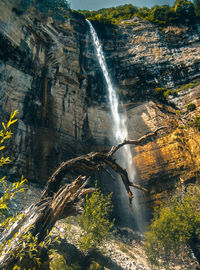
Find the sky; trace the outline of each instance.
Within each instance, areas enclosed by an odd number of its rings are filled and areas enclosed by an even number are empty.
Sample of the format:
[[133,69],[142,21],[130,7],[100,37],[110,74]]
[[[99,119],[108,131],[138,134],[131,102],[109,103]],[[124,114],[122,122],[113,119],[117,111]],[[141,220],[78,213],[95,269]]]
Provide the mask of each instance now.
[[168,4],[169,5],[173,5],[175,1],[176,0],[70,0],[72,9],[80,9],[93,10],[97,10],[101,8],[105,8],[112,7],[120,5],[128,4],[132,4],[139,7],[145,7],[143,6],[151,7],[157,4],[160,5]]

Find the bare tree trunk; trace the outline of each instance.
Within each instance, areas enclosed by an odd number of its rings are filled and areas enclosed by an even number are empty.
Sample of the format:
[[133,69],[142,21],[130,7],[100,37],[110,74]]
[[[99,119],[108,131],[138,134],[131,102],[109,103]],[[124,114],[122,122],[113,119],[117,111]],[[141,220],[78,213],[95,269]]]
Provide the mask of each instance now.
[[[14,265],[18,263],[21,267],[26,269],[32,267],[35,265],[33,261],[30,257],[26,257],[20,261],[20,259],[18,255],[26,243],[26,236],[30,234],[34,237],[37,237],[37,244],[43,241],[49,232],[51,231],[57,220],[70,216],[76,215],[82,211],[83,196],[88,193],[93,192],[93,188],[88,189],[84,188],[87,184],[89,179],[88,177],[98,170],[100,170],[109,167],[120,175],[129,196],[130,204],[133,198],[131,188],[137,188],[147,193],[146,189],[138,185],[134,184],[129,180],[127,172],[114,160],[113,156],[123,145],[130,144],[136,145],[144,143],[148,139],[156,135],[158,131],[165,127],[162,127],[154,132],[144,136],[137,140],[127,140],[114,147],[113,146],[109,152],[92,152],[67,161],[62,163],[52,175],[49,179],[43,192],[38,202],[32,205],[25,211],[23,216],[19,220],[14,223],[10,229],[4,231],[1,241],[4,245],[3,251],[0,260],[0,269],[12,269]],[[61,185],[61,181],[66,174],[73,174],[80,175],[77,179],[70,184]],[[38,266],[36,269],[40,269]]]

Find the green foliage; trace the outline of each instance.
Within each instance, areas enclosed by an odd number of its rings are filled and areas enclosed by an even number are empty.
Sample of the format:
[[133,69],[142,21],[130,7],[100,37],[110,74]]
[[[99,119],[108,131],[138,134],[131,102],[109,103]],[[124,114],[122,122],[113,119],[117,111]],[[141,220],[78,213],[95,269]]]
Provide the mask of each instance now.
[[[23,184],[28,180],[23,178],[25,177],[22,176],[21,181],[13,183],[12,184],[10,187],[5,180],[5,175],[4,177],[0,179],[0,183],[4,184],[3,185],[4,190],[4,194],[1,196],[0,201],[0,222],[4,221],[5,219],[9,214],[9,207],[8,209],[9,203],[17,193],[22,192],[24,192]],[[1,227],[4,225],[0,224],[0,228]]]
[[146,239],[144,243],[145,248],[149,261],[152,265],[163,266],[168,267],[170,263],[174,262],[178,259],[182,259],[183,254],[181,252],[187,244],[193,240],[194,236],[197,237],[200,232],[200,187],[197,185],[191,185],[187,188],[187,192],[181,194],[176,194],[167,201],[155,210],[153,222],[150,226],[149,231],[145,235]]
[[78,268],[68,266],[64,257],[54,250],[51,255],[50,268],[52,270],[71,270],[80,269]]
[[[1,230],[3,228],[3,224],[7,224],[8,220],[4,221],[9,214],[8,207],[9,202],[10,202],[17,193],[25,191],[24,190],[23,186],[26,180],[22,175],[21,181],[13,183],[12,183],[11,187],[7,182],[5,176],[0,179],[0,183],[2,187],[4,190],[3,194],[0,198],[0,220],[1,224],[0,225]],[[15,112],[11,113],[10,118],[7,124],[3,122],[2,123],[2,130],[0,130],[0,139],[1,137],[0,146],[0,151],[4,150],[7,146],[5,144],[7,140],[11,139],[13,133],[12,133],[10,129],[13,124],[17,122],[16,116],[18,112],[14,111]],[[1,167],[10,163],[11,163],[11,161],[10,157],[1,156],[0,161],[0,167]]]
[[[16,121],[17,123],[18,119],[15,119],[15,118],[18,113],[17,111],[13,111],[15,112],[11,113],[10,118],[7,124],[6,125],[3,121],[2,124],[3,128],[4,129],[0,130],[0,135],[1,139],[0,144],[3,144],[5,140],[10,139],[12,136],[12,132],[10,130],[11,125],[13,125]],[[0,150],[2,150],[6,147],[4,145],[0,147]]]
[[[26,180],[22,175],[21,181],[15,182],[10,185],[6,182],[6,178],[5,176],[0,179],[1,186],[4,190],[3,194],[0,199],[0,230],[2,231],[6,228],[7,232],[14,223],[23,219],[24,214],[19,215],[17,214],[14,216],[10,216],[9,211],[9,203],[18,192],[24,192],[23,186]],[[1,137],[0,146],[0,151],[4,150],[7,146],[5,144],[7,140],[11,139],[12,135],[13,135],[10,129],[13,124],[19,120],[17,118],[16,120],[17,110],[10,114],[10,118],[7,124],[2,121],[2,125],[3,129],[0,132],[0,139]],[[25,248],[29,247],[28,248],[28,253],[32,253],[36,251],[36,240],[32,241],[33,243],[30,242],[30,239],[33,240],[30,235],[26,236],[25,234],[24,238],[28,238],[28,247],[23,241],[22,248],[19,254],[15,252],[14,257],[21,259],[24,255]],[[2,156],[0,160],[0,167],[11,163],[10,157],[6,157]],[[0,247],[0,251],[2,252],[6,246],[8,249],[11,245],[12,239],[4,243]],[[21,268],[16,265],[12,268],[16,270]],[[36,256],[35,259],[39,266],[39,260]]]
[[[52,246],[56,243],[60,243],[57,237],[53,239],[49,237],[51,233],[48,234],[44,240],[38,244],[38,240],[37,236],[33,236],[31,232],[29,230],[29,233],[25,233],[21,235],[20,236],[16,233],[13,238],[3,243],[0,247],[1,252],[8,251],[6,250],[10,249],[9,254],[14,258],[15,258],[16,263],[13,269],[18,270],[18,269],[23,270],[34,270],[41,266],[42,262],[41,257],[41,252],[45,250],[49,250],[49,252],[52,252],[51,247]],[[12,226],[15,221],[21,222],[20,221],[24,219],[24,214],[20,215],[16,215],[16,216],[12,221],[12,222],[9,220]],[[12,246],[16,244],[16,238],[17,240],[17,247],[13,249],[12,250]],[[27,231],[30,229],[29,227]]]
[[65,260],[63,256],[56,252],[53,252],[51,256],[50,267],[51,270],[65,270],[67,269],[67,265]]
[[105,268],[98,263],[94,261],[92,261],[90,265],[89,270],[104,270]]
[[190,126],[194,127],[198,129],[199,132],[200,130],[200,116],[196,116],[190,123]]
[[159,100],[164,101],[165,101],[167,96],[166,93],[166,89],[164,88],[155,88],[155,95]]
[[182,23],[187,22],[192,22],[195,16],[194,7],[193,3],[191,1],[185,0],[176,0],[174,7],[174,9],[176,13],[177,17],[177,21]]
[[194,80],[187,84],[186,84],[179,88],[175,90],[177,92],[188,89],[191,89],[199,85],[200,85],[200,78],[198,78]]
[[[17,251],[15,250],[12,252],[11,250],[11,255],[17,259],[21,262],[23,261],[23,259],[28,257],[29,259],[33,260],[35,264],[39,266],[41,265],[41,261],[39,256],[38,255],[40,247],[40,245],[38,245],[37,237],[32,236],[32,235],[30,232],[28,235],[24,235],[23,237],[21,246],[19,248],[19,252],[15,252]],[[17,264],[16,267],[18,266]]]
[[198,78],[194,80],[189,83],[182,85],[180,88],[174,89],[159,88],[155,88],[155,96],[159,99],[163,101],[167,101],[166,100],[169,95],[176,96],[178,92],[183,91],[181,90],[191,89],[199,85],[200,85],[200,78]]
[[149,14],[145,18],[151,21],[160,25],[164,25],[176,22],[176,13],[174,9],[168,5],[158,6],[158,5],[156,6],[150,10]]
[[192,1],[194,2],[194,7],[196,16],[200,17],[200,0],[196,0]]
[[200,0],[196,0],[196,8],[191,1],[185,0],[176,0],[174,7],[167,5],[159,6],[157,5],[150,9],[146,7],[141,8],[128,4],[116,7],[108,8],[101,9],[96,11],[80,10],[78,11],[90,20],[99,21],[97,22],[114,24],[124,20],[130,19],[136,16],[151,21],[159,25],[167,25],[181,23],[192,23],[196,16],[194,10],[195,8],[196,14],[198,14],[199,6],[199,2]]
[[81,248],[85,251],[95,248],[108,236],[110,231],[114,225],[114,221],[110,222],[109,217],[109,213],[111,212],[112,208],[111,198],[112,194],[105,196],[101,193],[100,189],[96,187],[96,189],[91,196],[86,196],[83,213],[78,219],[79,224],[82,228],[84,230],[80,237],[79,244]]
[[100,22],[109,23],[117,23],[117,22],[125,19],[129,19],[133,17],[136,12],[138,12],[138,8],[137,7],[130,4],[126,4],[118,7],[107,8],[101,9],[97,11],[86,11],[88,10],[78,11],[82,14],[87,18],[90,20],[96,20]]
[[[38,244],[37,236],[34,236],[33,237],[30,226],[25,229],[27,230],[22,232],[20,231],[15,233],[14,237],[5,242],[0,245],[0,253],[8,252],[6,251],[10,250],[9,253],[18,262],[14,265],[13,269],[18,270],[33,270],[41,265],[40,251],[49,248],[53,243],[58,242],[58,237],[54,239],[49,237],[50,234],[47,235],[44,241]],[[23,186],[26,180],[22,175],[21,181],[15,182],[10,185],[6,182],[5,177],[0,178],[0,183],[4,189],[4,192],[0,199],[0,231],[6,229],[7,233],[16,221],[19,223],[23,221],[24,217],[24,213],[19,215],[17,213],[13,216],[9,216],[9,203],[18,192],[24,192]],[[15,118],[18,112],[14,111],[15,112],[10,115],[10,119],[6,125],[3,121],[2,124],[3,128],[0,131],[0,152],[6,148],[5,144],[6,140],[9,140],[12,136],[11,127],[18,119]],[[0,167],[7,164],[11,162],[10,158],[2,156],[0,160]],[[26,262],[31,265],[24,268],[21,264],[25,259],[25,265],[26,267]]]
[[196,105],[194,103],[190,103],[186,105],[187,110],[190,111],[194,111],[196,109]]
[[148,7],[144,7],[140,8],[136,14],[138,17],[143,18],[144,18],[144,19],[148,17],[150,10]]

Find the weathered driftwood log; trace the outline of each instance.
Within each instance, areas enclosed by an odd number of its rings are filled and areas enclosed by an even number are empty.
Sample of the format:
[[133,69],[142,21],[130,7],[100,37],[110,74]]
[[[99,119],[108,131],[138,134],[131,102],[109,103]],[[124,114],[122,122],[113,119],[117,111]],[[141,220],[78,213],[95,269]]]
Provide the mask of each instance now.
[[[7,231],[5,230],[4,234],[1,240],[1,243],[7,243],[4,248],[4,252],[0,258],[0,269],[12,269],[15,264],[19,263],[20,258],[15,254],[18,254],[20,250],[23,246],[23,242],[26,242],[27,236],[31,234],[31,237],[36,237],[38,244],[45,239],[46,235],[51,231],[55,224],[57,220],[64,218],[69,216],[76,215],[82,211],[83,196],[86,194],[94,191],[94,188],[85,189],[85,187],[89,180],[84,176],[80,176],[70,184],[67,184],[60,188],[53,196],[44,198],[40,200],[36,203],[32,205],[27,209],[22,217],[13,224],[11,228]],[[26,257],[20,262],[20,266],[24,269],[28,269],[35,266],[33,261]]]
[[[23,216],[19,220],[14,223],[10,229],[4,231],[1,243],[9,243],[9,245],[5,244],[3,252],[0,258],[0,269],[12,269],[13,265],[19,262],[19,258],[15,254],[20,252],[20,251],[26,238],[25,236],[31,233],[32,237],[37,237],[37,242],[38,244],[45,239],[47,233],[51,231],[57,220],[80,213],[82,209],[83,197],[84,195],[93,191],[93,188],[87,189],[85,187],[88,182],[88,177],[98,170],[108,167],[120,175],[129,196],[130,203],[133,196],[132,195],[131,187],[136,188],[145,192],[148,191],[145,188],[133,183],[129,180],[127,172],[114,160],[113,155],[123,146],[127,144],[137,145],[143,143],[148,139],[156,135],[158,131],[165,127],[161,127],[154,132],[146,135],[136,140],[125,140],[107,152],[92,152],[86,155],[80,156],[62,163],[52,175],[47,182],[46,186],[40,197],[39,201],[32,205],[25,211]],[[73,174],[80,175],[77,179],[70,184],[61,185],[63,178],[67,174]],[[30,259],[25,258],[20,263],[21,266],[25,265],[26,268],[32,267]]]
[[132,194],[130,187],[134,187],[143,191],[148,191],[142,187],[131,182],[128,178],[127,171],[114,161],[113,155],[123,146],[128,144],[135,145],[139,145],[143,143],[148,139],[155,136],[158,132],[160,130],[167,127],[160,127],[153,132],[146,135],[136,140],[125,140],[121,143],[111,148],[111,150],[107,152],[92,152],[86,155],[83,155],[73,159],[67,161],[62,163],[49,179],[46,186],[45,190],[42,194],[42,198],[50,196],[55,192],[57,192],[59,188],[64,175],[74,172],[77,174],[86,175],[86,176],[90,175],[94,172],[102,169],[106,166],[112,169],[120,175],[127,191],[131,202]]

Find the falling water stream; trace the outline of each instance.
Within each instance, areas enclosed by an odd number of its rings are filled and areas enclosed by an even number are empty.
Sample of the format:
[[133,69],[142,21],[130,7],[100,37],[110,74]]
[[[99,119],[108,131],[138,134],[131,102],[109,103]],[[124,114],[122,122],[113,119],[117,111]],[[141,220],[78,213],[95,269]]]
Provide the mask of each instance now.
[[[116,91],[113,86],[109,74],[104,55],[102,47],[98,38],[98,36],[94,28],[89,20],[86,21],[89,25],[95,49],[96,49],[97,57],[105,79],[106,80],[108,97],[111,111],[114,143],[118,143],[123,141],[124,139],[128,137],[128,131],[126,123],[127,118],[125,113],[122,113],[119,107],[119,102],[118,97]],[[144,223],[140,207],[138,200],[138,191],[134,191],[133,207],[133,211],[130,211],[128,204],[128,196],[123,185],[120,185],[121,205],[123,213],[123,219],[126,219],[126,223],[130,223],[133,219],[133,215],[138,228],[143,231],[144,227]],[[131,149],[129,145],[125,145],[121,150],[117,157],[120,163],[120,165],[126,168],[130,181],[135,182],[136,177],[136,173],[133,161],[133,157]],[[127,202],[125,206],[124,200]]]

